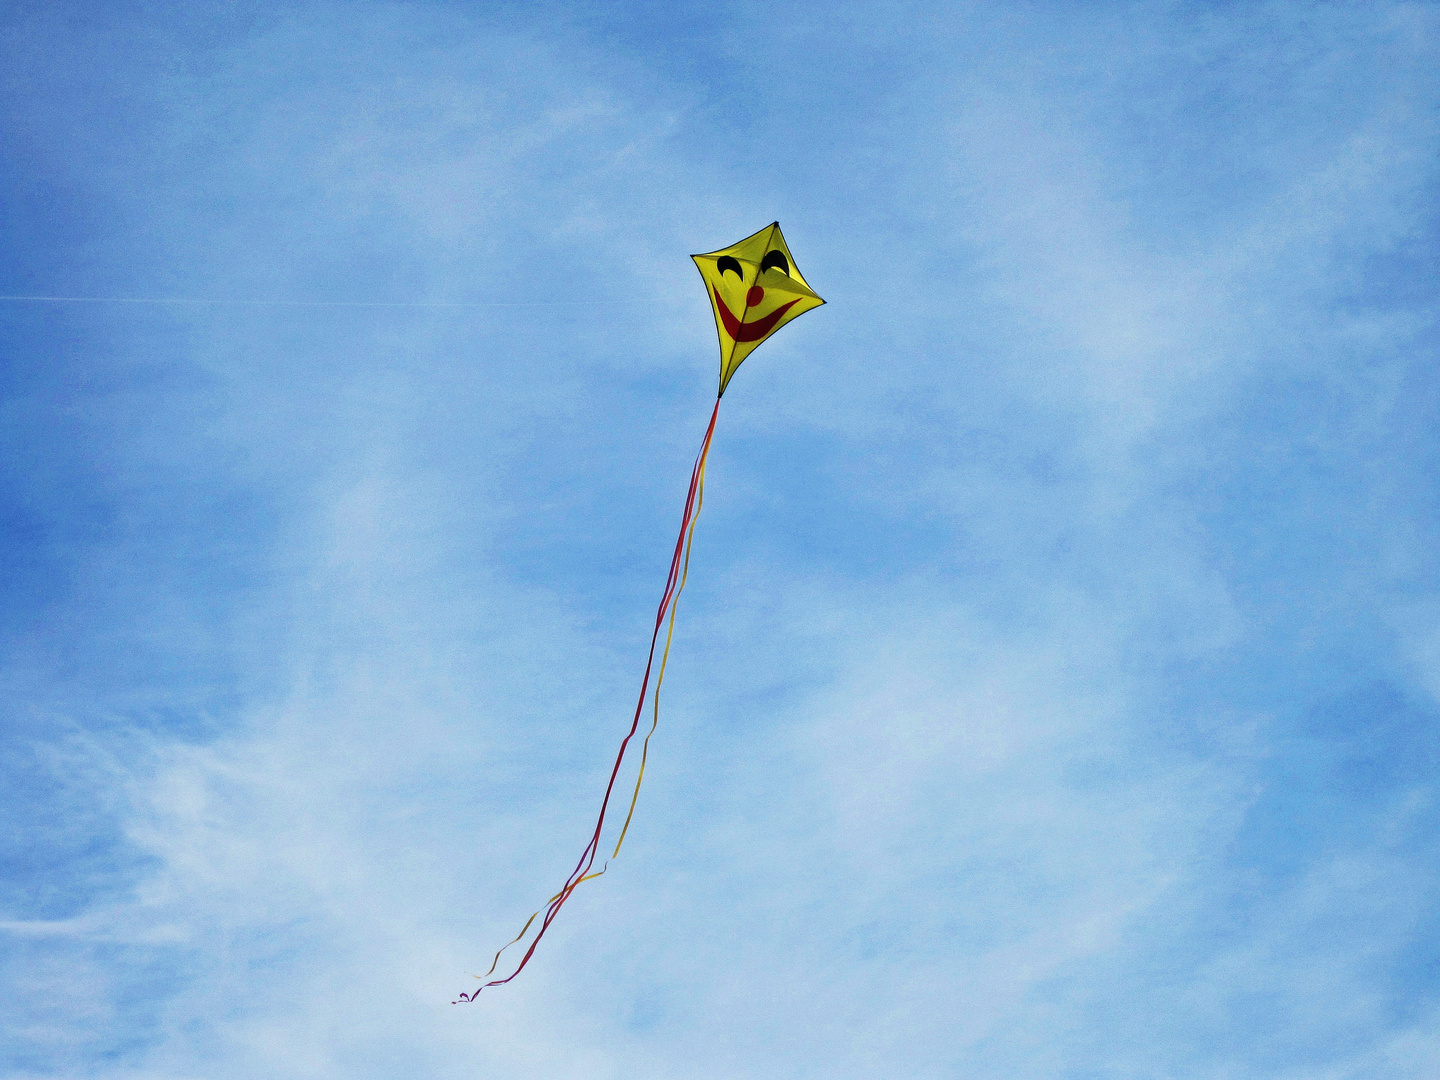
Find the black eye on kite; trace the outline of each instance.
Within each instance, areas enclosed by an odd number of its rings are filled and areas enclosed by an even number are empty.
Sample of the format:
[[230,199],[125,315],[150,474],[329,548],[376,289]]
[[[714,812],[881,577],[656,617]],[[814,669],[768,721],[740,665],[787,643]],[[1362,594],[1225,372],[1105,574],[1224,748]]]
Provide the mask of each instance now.
[[785,255],[777,250],[772,250],[764,256],[760,266],[761,272],[773,267],[781,269],[788,277],[790,273],[789,263]]
[[723,273],[734,271],[743,281],[743,273],[741,265],[737,259],[731,256],[720,256],[717,260],[716,267],[723,277]]

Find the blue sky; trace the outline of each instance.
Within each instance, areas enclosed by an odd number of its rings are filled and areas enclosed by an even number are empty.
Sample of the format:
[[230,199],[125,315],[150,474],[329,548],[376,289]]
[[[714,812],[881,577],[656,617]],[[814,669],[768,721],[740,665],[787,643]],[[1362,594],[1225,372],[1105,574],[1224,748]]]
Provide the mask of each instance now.
[[[564,4],[14,3],[5,8],[0,293],[103,301],[0,300],[0,703],[0,1074],[18,1078],[958,1078],[1387,1080],[1440,1074],[1440,536],[1436,289],[1440,13],[1433,4]],[[725,395],[647,783],[621,860],[569,904],[524,976],[470,1008],[449,1003],[574,864],[624,727],[717,370],[713,323],[688,254],[726,246],[776,218],[825,307],[784,329],[743,366]]]

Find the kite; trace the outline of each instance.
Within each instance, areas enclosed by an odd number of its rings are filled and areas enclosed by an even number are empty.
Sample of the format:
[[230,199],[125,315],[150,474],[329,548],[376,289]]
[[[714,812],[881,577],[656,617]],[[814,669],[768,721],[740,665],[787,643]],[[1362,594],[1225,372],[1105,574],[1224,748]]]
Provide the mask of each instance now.
[[[678,598],[686,583],[695,526],[703,500],[705,469],[721,398],[737,368],[760,344],[796,317],[824,303],[800,274],[777,222],[727,248],[692,257],[704,282],[713,308],[720,349],[720,376],[716,402],[693,466],[679,531],[654,624],[649,652],[633,720],[619,747],[594,828],[580,858],[560,890],[528,919],[517,936],[497,952],[479,987],[451,1003],[473,1002],[484,989],[509,983],[525,968],[550,925],[579,885],[602,875],[619,852],[630,826],[647,763],[649,742],[658,727],[660,694],[673,635]],[[642,743],[639,769],[626,816],[610,858],[599,871],[593,870],[618,776],[627,751],[641,721],[648,693],[652,707],[652,724]],[[540,923],[515,969],[505,977],[491,979],[505,950],[525,939],[538,918]],[[658,668],[654,664],[661,626],[667,630]],[[655,676],[653,693],[649,692],[652,670]]]

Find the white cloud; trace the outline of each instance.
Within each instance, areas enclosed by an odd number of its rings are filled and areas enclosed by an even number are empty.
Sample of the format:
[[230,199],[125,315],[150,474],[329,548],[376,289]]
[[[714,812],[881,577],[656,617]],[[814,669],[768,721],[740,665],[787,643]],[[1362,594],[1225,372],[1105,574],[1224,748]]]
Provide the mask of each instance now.
[[[239,669],[237,702],[218,735],[203,740],[117,718],[58,752],[109,796],[138,862],[135,886],[72,917],[0,922],[30,958],[12,979],[21,1042],[52,1047],[49,1068],[120,1077],[489,1075],[603,1076],[1298,1075],[1272,1048],[1298,1046],[1334,1075],[1419,1076],[1434,1056],[1433,1018],[1393,1019],[1373,975],[1420,925],[1431,877],[1403,846],[1427,807],[1422,792],[1384,816],[1397,850],[1325,848],[1264,900],[1235,900],[1234,845],[1287,749],[1246,666],[1284,653],[1215,544],[1262,511],[1195,495],[1218,468],[1208,444],[1275,369],[1336,367],[1336,346],[1306,360],[1317,322],[1388,358],[1423,317],[1335,314],[1357,264],[1414,234],[1428,167],[1408,146],[1429,128],[1402,73],[1334,122],[1325,66],[1299,71],[1293,97],[1263,101],[1237,136],[1169,82],[1230,60],[1224,27],[1189,37],[1201,60],[1176,61],[1164,18],[1131,31],[1115,19],[1065,42],[1025,19],[973,32],[984,64],[918,75],[905,93],[935,104],[892,137],[913,151],[894,186],[884,249],[916,252],[886,277],[845,247],[851,234],[824,194],[778,183],[775,199],[814,209],[815,253],[837,301],[806,346],[780,341],[726,414],[650,772],[624,858],[573,900],[522,978],[462,1009],[448,1004],[571,867],[631,705],[648,605],[687,452],[698,298],[673,299],[686,237],[729,226],[762,199],[714,164],[702,81],[657,91],[659,66],[567,28],[511,33],[447,14],[395,6],[329,21],[296,16],[207,60],[215,82],[163,130],[182,160],[166,198],[124,204],[225,290],[389,289],[417,299],[563,297],[571,281],[627,301],[622,317],[339,313],[215,314],[189,321],[204,437],[183,400],[166,399],[113,464],[117,487],[144,495],[146,477],[195,470],[191,496],[238,478],[273,515],[232,540],[267,554],[245,589],[204,581],[137,583],[126,610],[164,655],[196,646]],[[1213,134],[1194,168],[1254,137],[1259,174],[1184,228],[1145,217],[1204,201],[1126,140],[1135,130]],[[1365,407],[1397,398],[1396,378],[1336,377],[1336,394]],[[1433,665],[1424,617],[1389,616],[1381,602],[1420,671]],[[1219,88],[1234,89],[1276,59],[1258,47]],[[129,1024],[143,1041],[101,1061],[106,1034]],[[825,150],[842,194],[855,142]],[[1402,569],[1418,540],[1386,532]],[[1321,440],[1338,457],[1355,444],[1344,429]],[[1153,108],[1134,129],[1107,109]],[[1347,598],[1374,579],[1348,568]],[[951,278],[920,264],[964,262]],[[1326,1054],[1330,1026],[1350,1041]]]

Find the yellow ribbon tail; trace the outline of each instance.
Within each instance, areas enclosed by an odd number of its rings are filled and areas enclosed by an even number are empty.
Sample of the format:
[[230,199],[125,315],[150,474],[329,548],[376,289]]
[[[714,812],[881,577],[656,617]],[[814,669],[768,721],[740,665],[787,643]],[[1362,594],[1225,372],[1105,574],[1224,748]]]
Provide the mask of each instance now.
[[[510,947],[522,940],[540,913],[538,910],[529,917],[518,935],[504,946],[496,953],[490,969],[483,975],[471,976],[478,979],[488,978],[494,971],[502,954]],[[577,880],[566,892],[573,892],[581,883],[603,875],[608,868],[608,864],[602,870],[584,876]],[[563,894],[558,892],[545,903],[547,907]]]
[[652,698],[653,717],[651,726],[642,745],[642,757],[635,787],[623,827],[611,859],[618,856],[633,816],[644,774],[648,753],[648,744],[658,725],[660,695],[672,640],[679,598],[688,577],[688,567],[693,538],[700,511],[703,506],[704,479],[709,446],[708,440],[702,454],[698,474],[697,501],[686,538],[681,577],[671,604],[665,644]]

